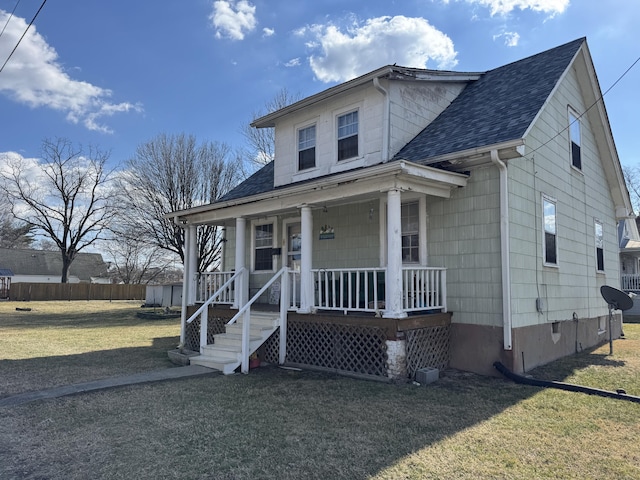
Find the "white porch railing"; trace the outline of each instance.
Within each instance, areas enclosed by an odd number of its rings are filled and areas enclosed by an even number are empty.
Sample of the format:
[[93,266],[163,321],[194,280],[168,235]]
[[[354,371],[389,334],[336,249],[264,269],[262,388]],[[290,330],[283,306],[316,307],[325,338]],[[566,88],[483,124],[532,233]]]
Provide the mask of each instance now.
[[190,323],[199,316],[201,317],[200,328],[200,353],[203,353],[204,348],[207,344],[208,318],[208,309],[209,305],[218,301],[221,295],[223,295],[226,290],[231,289],[231,287],[237,278],[241,277],[245,272],[248,276],[246,269],[242,269],[234,273],[224,284],[223,284],[186,320],[186,324]]
[[298,271],[290,270],[288,275],[289,281],[289,293],[290,301],[288,306],[289,310],[296,310],[300,305],[300,272]]
[[[204,302],[208,300],[214,292],[217,292],[222,286],[226,284],[229,279],[234,276],[234,272],[200,272],[197,278],[196,303]],[[234,284],[232,283],[221,291],[215,303],[226,304],[234,304]]]
[[446,269],[434,267],[403,267],[403,310],[407,312],[425,310],[440,309],[444,312],[447,312],[446,293]]
[[[378,312],[385,309],[385,292],[386,268],[350,268],[348,269],[312,269],[315,286],[314,308],[326,310]],[[447,311],[446,294],[446,269],[435,267],[417,267],[403,267],[402,274],[403,291],[402,295],[402,311],[407,312],[434,310]]]
[[346,269],[312,269],[315,287],[314,308],[326,310],[351,311],[364,311],[377,312],[384,309],[384,300],[385,268],[350,268]]
[[626,291],[633,291],[640,290],[640,274],[622,274],[621,277],[621,290]]

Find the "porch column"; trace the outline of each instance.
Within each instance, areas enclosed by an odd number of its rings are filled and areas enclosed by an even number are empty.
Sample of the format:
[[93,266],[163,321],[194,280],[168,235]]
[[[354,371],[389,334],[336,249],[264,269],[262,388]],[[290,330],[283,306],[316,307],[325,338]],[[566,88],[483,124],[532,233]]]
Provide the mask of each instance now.
[[184,346],[186,335],[186,323],[187,315],[186,317],[188,303],[189,289],[190,286],[189,281],[189,262],[187,262],[189,245],[189,237],[190,233],[189,229],[183,227],[184,233],[184,245],[185,249],[184,253],[183,270],[182,299],[181,297],[181,322],[180,345],[182,347]]
[[312,269],[313,221],[312,212],[310,207],[305,205],[301,207],[301,235],[302,239],[301,250],[300,277],[300,307],[298,310],[299,313],[311,313],[313,305],[313,279],[311,269]]
[[194,225],[188,225],[187,230],[188,234],[185,239],[187,244],[186,256],[186,263],[188,263],[188,280],[189,284],[188,289],[188,305],[194,305],[196,301],[197,291],[198,261],[197,234],[197,227]]
[[391,318],[402,318],[408,316],[402,309],[403,288],[402,277],[402,243],[401,220],[401,192],[398,190],[390,190],[387,194],[387,261],[385,285],[385,299],[386,309],[384,313],[384,317]]
[[[235,270],[236,272],[245,270],[246,240],[246,222],[245,218],[239,217],[236,220],[236,229],[235,236],[236,240],[235,249]],[[247,280],[244,278],[249,276],[245,272],[235,280],[234,288],[235,292],[233,307],[238,309],[243,307],[247,303],[248,287]]]

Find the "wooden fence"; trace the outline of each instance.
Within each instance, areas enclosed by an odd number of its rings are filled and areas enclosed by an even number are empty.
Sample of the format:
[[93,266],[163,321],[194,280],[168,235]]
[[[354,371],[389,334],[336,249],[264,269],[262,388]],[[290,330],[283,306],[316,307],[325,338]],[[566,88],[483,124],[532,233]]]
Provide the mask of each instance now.
[[62,300],[144,300],[146,295],[146,285],[134,284],[125,285],[121,284],[57,283],[16,283],[10,285],[9,298],[12,301],[37,301]]

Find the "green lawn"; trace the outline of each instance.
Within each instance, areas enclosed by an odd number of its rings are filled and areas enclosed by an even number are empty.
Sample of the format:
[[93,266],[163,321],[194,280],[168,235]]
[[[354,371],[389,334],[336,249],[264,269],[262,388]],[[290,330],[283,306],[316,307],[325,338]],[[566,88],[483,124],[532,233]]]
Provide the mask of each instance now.
[[[640,404],[612,399],[518,385],[504,380],[452,371],[431,386],[395,385],[351,379],[333,375],[268,367],[254,370],[248,375],[205,377],[134,386],[38,402],[0,410],[0,478],[95,479],[129,478],[224,479],[265,478],[284,479],[317,479],[530,478],[640,478]],[[92,361],[97,364],[97,376],[167,367],[166,350],[177,343],[179,320],[142,321],[135,316],[136,307],[120,305],[111,315],[106,308],[89,313],[87,303],[71,302],[73,310],[87,311],[73,319],[70,313],[47,314],[36,311],[5,314],[0,303],[0,378],[14,378],[13,369],[31,377],[8,388],[2,383],[0,397],[16,391],[54,385],[73,376],[89,379]],[[640,395],[640,324],[625,325],[626,339],[614,342],[614,356],[609,356],[607,346],[553,363],[532,373],[541,378],[562,380],[605,389],[625,388],[630,395]],[[76,346],[63,353],[58,349],[69,342]],[[62,341],[67,335],[77,335],[73,342]],[[65,356],[77,359],[64,363]]]

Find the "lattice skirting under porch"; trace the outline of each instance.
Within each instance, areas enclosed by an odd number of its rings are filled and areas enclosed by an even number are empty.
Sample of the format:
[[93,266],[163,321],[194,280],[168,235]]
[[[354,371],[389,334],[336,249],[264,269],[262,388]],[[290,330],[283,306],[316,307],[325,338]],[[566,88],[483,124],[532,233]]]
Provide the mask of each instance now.
[[[185,348],[196,352],[200,352],[200,317],[198,317],[190,323],[186,325],[185,338]],[[213,343],[215,334],[225,333],[225,324],[230,320],[228,318],[217,316],[209,315],[208,319],[207,338],[207,344]]]
[[407,374],[409,378],[414,378],[416,370],[427,367],[438,368],[441,372],[448,366],[450,354],[450,325],[444,326],[437,326],[408,330],[405,333],[406,345],[406,352]]
[[[306,365],[359,374],[386,377],[387,373],[386,333],[380,327],[306,322],[290,320],[287,329],[287,356],[285,360],[289,363]],[[278,363],[279,332],[277,330],[263,346],[260,354],[262,359],[268,362]]]

